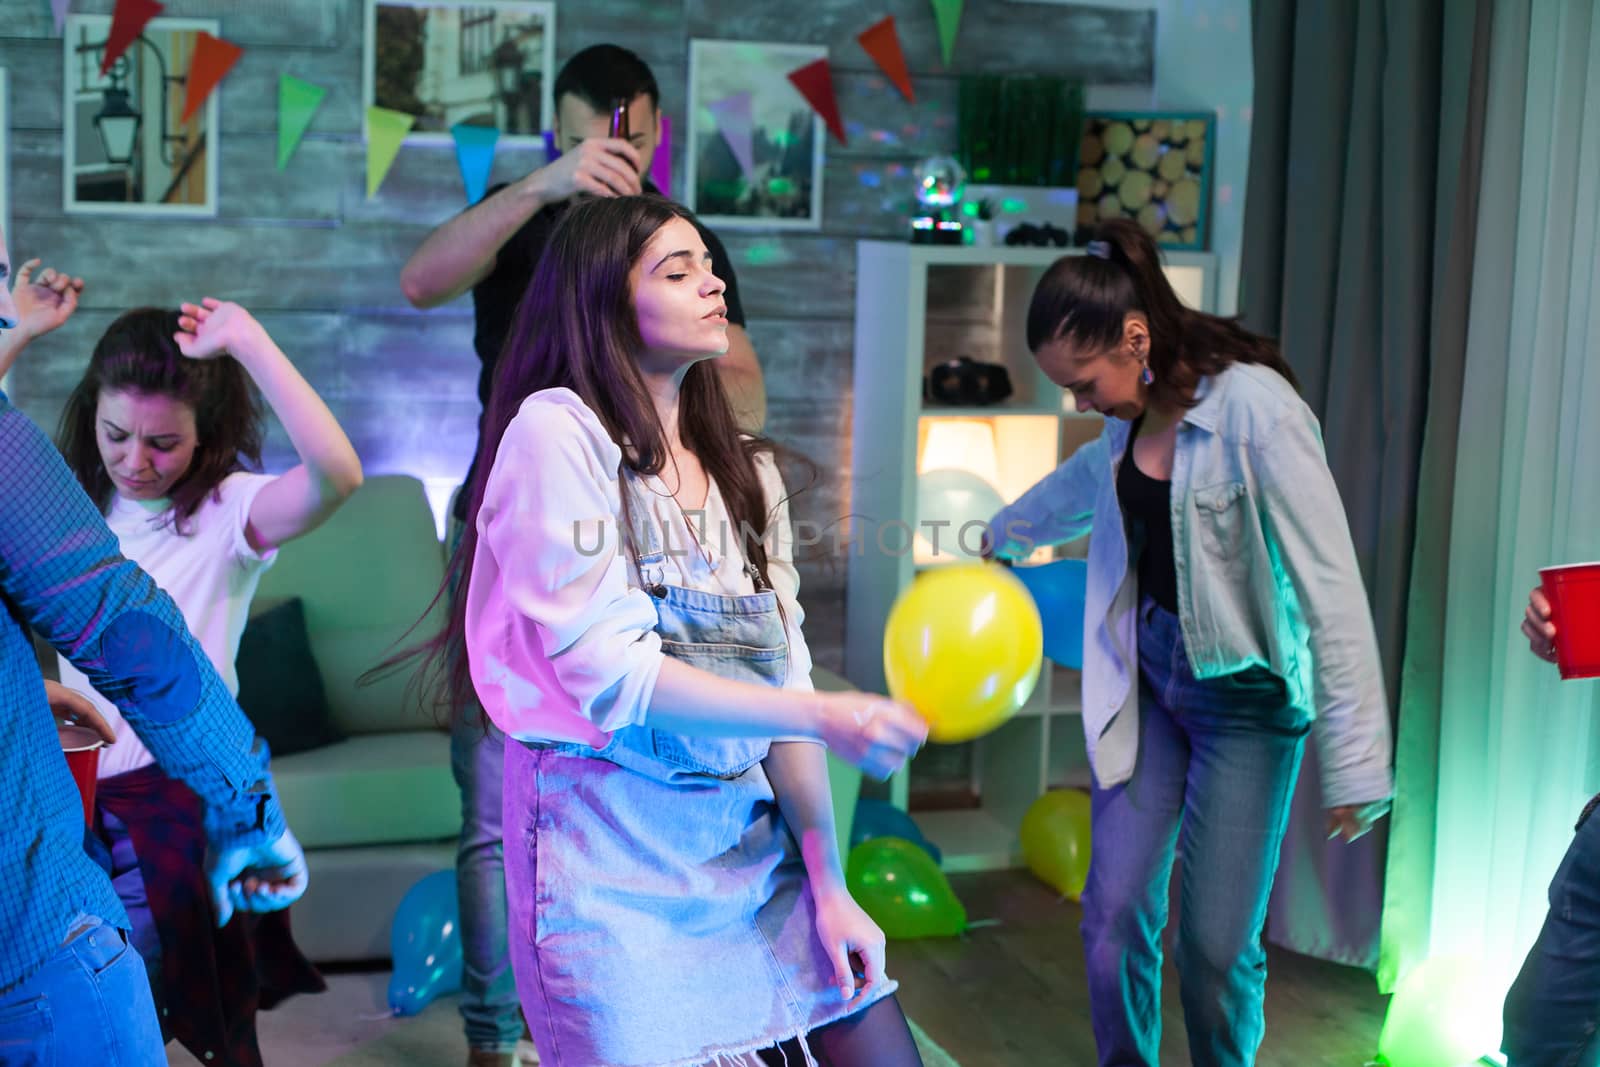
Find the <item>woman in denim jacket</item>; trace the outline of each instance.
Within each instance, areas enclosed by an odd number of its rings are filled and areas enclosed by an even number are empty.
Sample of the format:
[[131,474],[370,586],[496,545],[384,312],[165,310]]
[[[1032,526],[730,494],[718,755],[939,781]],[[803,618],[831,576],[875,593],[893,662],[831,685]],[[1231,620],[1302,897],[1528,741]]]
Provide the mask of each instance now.
[[509,947],[520,997],[542,1061],[551,1067],[653,1067],[814,1062],[865,1067],[914,1067],[921,1062],[884,970],[884,935],[846,892],[836,840],[823,747],[879,776],[892,772],[923,742],[927,726],[908,706],[865,694],[812,692],[782,487],[770,442],[742,434],[710,360],[728,350],[724,287],[690,215],[660,197],[612,197],[575,204],[558,224],[521,305],[494,383],[463,541],[451,565],[463,578],[440,649],[466,649],[452,664],[456,707],[469,707],[472,694],[506,736],[503,799]]
[[1192,1060],[1201,1067],[1252,1064],[1262,1035],[1265,958],[1261,935],[1306,734],[1316,737],[1330,833],[1354,840],[1385,812],[1391,792],[1391,736],[1374,630],[1342,506],[1322,450],[1318,427],[1276,345],[1230,321],[1183,307],[1161,271],[1155,243],[1132,222],[1114,221],[1084,255],[1057,260],[1035,289],[1027,319],[1028,343],[1045,375],[1072,393],[1079,409],[1106,415],[1104,432],[992,520],[994,556],[1021,559],[1035,548],[1090,535],[1084,634],[1084,721],[1093,774],[1093,853],[1082,918],[1094,1025],[1102,1065],[1158,1064],[1160,959],[1175,845],[1184,855],[1177,961]]

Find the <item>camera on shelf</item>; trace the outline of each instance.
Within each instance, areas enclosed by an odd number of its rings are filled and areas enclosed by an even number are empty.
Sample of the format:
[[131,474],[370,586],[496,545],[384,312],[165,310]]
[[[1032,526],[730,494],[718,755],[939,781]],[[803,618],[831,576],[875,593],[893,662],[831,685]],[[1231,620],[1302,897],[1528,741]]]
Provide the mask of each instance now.
[[1069,247],[1072,242],[1072,234],[1067,230],[1047,222],[1040,225],[1029,223],[1021,223],[1009,229],[1005,234],[1004,243],[1008,246],[1053,247]]
[[923,379],[923,398],[925,402],[956,406],[985,406],[1000,403],[1012,395],[1013,389],[1007,368],[1001,364],[977,362],[965,356],[935,365]]

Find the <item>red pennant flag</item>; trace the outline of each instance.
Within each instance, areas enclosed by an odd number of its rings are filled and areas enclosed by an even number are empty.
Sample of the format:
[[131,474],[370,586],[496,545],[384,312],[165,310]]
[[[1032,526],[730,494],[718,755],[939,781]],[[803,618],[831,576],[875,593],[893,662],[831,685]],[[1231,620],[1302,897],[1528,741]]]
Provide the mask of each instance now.
[[824,57],[789,73],[788,78],[827,125],[837,140],[842,144],[847,143],[833,86],[829,61]]
[[859,35],[858,40],[862,47],[899,89],[907,100],[914,103],[915,99],[906,63],[896,30],[894,16],[888,16]]
[[185,103],[180,123],[187,123],[210,95],[217,85],[242,55],[242,48],[201,30],[198,35],[187,78]]
[[104,51],[100,75],[105,76],[116,61],[139,36],[147,24],[163,10],[163,5],[155,0],[117,0],[107,44]]

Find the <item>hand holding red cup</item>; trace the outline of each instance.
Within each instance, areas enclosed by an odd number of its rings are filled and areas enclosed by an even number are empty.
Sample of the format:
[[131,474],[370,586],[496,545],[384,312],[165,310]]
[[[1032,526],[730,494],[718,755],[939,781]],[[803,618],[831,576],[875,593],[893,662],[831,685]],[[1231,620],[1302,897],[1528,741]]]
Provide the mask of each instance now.
[[95,791],[98,775],[99,749],[116,741],[115,732],[87,696],[47,679],[45,685],[48,702],[58,730],[58,737],[82,800],[86,827],[92,825]]
[[1600,563],[1582,563],[1541,568],[1541,586],[1532,590],[1521,628],[1536,656],[1557,664],[1564,680],[1600,676],[1600,612]]

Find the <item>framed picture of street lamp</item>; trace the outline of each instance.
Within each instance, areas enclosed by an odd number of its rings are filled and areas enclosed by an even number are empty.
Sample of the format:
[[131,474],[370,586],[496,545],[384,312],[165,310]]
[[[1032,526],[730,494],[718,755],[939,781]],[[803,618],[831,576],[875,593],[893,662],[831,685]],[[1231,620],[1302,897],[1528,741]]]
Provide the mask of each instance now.
[[182,121],[188,76],[200,33],[220,34],[217,19],[154,18],[113,62],[104,62],[113,19],[106,15],[69,15],[64,25],[63,130],[63,207],[67,213],[214,216],[217,210],[218,130],[218,93],[213,91],[187,123]]
[[364,103],[413,115],[416,119],[406,143],[451,143],[450,129],[458,123],[498,128],[502,145],[543,145],[541,133],[554,127],[551,85],[554,79],[555,5],[546,0],[365,0]]

